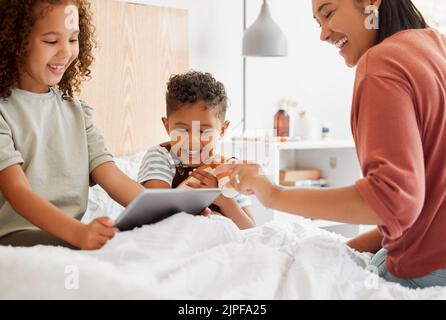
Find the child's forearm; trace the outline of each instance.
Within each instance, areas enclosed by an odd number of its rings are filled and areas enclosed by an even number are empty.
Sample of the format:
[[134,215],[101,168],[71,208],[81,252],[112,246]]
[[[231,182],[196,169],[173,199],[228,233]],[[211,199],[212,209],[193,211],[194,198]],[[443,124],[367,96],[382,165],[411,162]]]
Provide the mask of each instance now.
[[143,191],[144,191],[144,187],[128,177],[123,174],[119,180],[118,179],[119,188],[112,189],[108,194],[117,202],[121,204],[122,206],[127,207],[134,198]]
[[220,207],[223,215],[232,220],[233,220],[236,225],[241,229],[247,229],[255,227],[255,223],[253,219],[242,209],[234,199],[227,199]]
[[346,223],[370,225],[381,225],[382,221],[369,205],[364,201],[357,190],[354,186],[345,188],[331,189],[296,189],[284,190],[276,186],[271,185],[266,179],[262,179],[257,182],[255,192],[262,203],[266,206],[274,209],[299,215],[309,218],[317,219],[321,219]]
[[116,166],[113,162],[108,162],[101,165],[94,169],[91,175],[95,182],[97,183],[108,193],[111,198],[126,208],[130,202],[140,193],[144,191],[144,187],[128,177],[120,170]]
[[57,237],[66,241],[74,246],[78,246],[78,240],[79,230],[82,228],[83,224],[79,221],[66,215],[49,202],[41,198],[28,187],[12,190],[13,195],[7,197],[7,198],[13,209],[31,223],[41,229]]

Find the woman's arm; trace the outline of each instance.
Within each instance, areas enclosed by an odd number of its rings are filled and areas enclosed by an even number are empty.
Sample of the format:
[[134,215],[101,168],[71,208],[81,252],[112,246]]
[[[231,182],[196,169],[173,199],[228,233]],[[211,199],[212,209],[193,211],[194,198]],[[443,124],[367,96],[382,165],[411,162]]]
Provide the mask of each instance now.
[[277,187],[272,186],[274,189],[272,198],[264,199],[267,205],[274,209],[299,215],[314,219],[321,219],[353,224],[376,225],[382,224],[381,220],[378,216],[362,198],[357,190],[354,186],[344,188],[332,189],[306,189],[282,190]]
[[350,247],[360,252],[366,252],[375,253],[379,251],[382,247],[381,243],[383,238],[382,234],[381,234],[377,228],[366,233],[360,235],[350,240],[347,244]]
[[296,189],[284,190],[272,184],[263,173],[259,165],[251,164],[246,164],[244,165],[228,165],[219,170],[231,171],[231,184],[240,192],[246,194],[255,194],[263,205],[270,208],[303,216],[308,218],[319,219],[355,224],[362,224],[379,225],[383,223],[380,218],[362,198],[354,185],[346,188],[330,189]]
[[111,224],[104,218],[99,218],[88,225],[84,225],[79,221],[66,215],[55,206],[32,191],[31,187],[22,169],[19,165],[13,165],[0,172],[0,191],[15,211],[31,223],[41,229],[57,237],[66,241],[76,247],[83,249],[97,249],[103,246],[108,240],[114,236],[115,230]]
[[107,162],[100,165],[93,170],[91,174],[92,179],[104,189],[109,195],[113,199],[120,204],[125,207],[140,193],[144,190],[144,187],[128,177],[112,162]]

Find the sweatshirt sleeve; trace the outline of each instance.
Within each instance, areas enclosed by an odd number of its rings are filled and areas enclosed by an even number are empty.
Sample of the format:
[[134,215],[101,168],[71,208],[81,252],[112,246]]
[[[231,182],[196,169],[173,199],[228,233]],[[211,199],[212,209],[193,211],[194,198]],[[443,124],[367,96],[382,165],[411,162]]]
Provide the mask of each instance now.
[[389,239],[398,239],[406,230],[410,228],[419,216],[424,204],[425,192],[425,178],[424,157],[418,119],[411,93],[405,85],[396,80],[377,76],[367,76],[360,84],[353,100],[353,107],[356,112],[356,137],[358,152],[364,178],[356,182],[356,186],[362,197],[382,220],[381,232]]

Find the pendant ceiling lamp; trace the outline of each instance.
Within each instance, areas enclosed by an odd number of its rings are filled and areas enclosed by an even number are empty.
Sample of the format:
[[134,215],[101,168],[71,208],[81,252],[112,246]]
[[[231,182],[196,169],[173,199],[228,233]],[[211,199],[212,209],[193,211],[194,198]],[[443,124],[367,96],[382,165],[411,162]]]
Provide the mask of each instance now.
[[282,57],[288,55],[288,43],[287,38],[277,23],[273,20],[267,0],[264,0],[262,6],[260,14],[256,21],[245,31],[243,39],[243,56],[266,57]]

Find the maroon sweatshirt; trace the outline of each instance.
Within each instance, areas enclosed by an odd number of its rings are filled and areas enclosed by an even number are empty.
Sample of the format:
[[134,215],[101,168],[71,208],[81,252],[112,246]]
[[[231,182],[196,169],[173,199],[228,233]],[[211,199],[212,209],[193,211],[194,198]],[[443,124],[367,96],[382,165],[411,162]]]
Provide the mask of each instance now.
[[393,275],[403,278],[412,278],[422,276],[438,269],[446,268],[446,37],[434,29],[402,31],[390,37],[367,51],[360,60],[357,68],[351,118],[351,125],[364,178],[355,184],[364,199],[373,209],[383,222],[379,229],[384,236],[383,245],[388,251],[387,268]]

